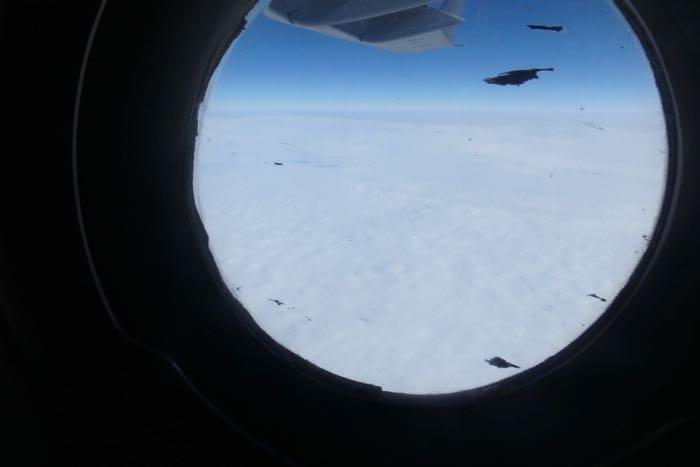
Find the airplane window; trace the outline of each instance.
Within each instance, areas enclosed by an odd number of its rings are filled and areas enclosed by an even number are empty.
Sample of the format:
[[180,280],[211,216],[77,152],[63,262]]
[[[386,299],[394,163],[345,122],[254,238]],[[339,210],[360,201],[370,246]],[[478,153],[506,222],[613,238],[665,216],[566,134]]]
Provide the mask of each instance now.
[[629,280],[654,234],[666,183],[667,145],[664,117],[651,67],[635,34],[611,1],[531,0],[525,2],[388,0],[373,2],[346,0],[272,0],[258,5],[260,13],[232,47],[209,87],[206,111],[201,115],[194,177],[196,201],[217,266],[231,292],[270,337],[301,357],[335,374],[402,394],[444,394],[488,385],[538,365],[577,339],[603,314]]

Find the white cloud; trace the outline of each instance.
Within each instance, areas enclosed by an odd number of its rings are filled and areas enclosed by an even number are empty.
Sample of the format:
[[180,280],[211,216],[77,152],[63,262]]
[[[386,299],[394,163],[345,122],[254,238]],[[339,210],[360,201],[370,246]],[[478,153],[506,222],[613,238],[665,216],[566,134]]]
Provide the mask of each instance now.
[[[412,393],[444,393],[485,385],[537,365],[576,338],[601,315],[636,266],[654,227],[665,182],[665,133],[661,114],[607,113],[508,114],[433,114],[363,114],[338,118],[316,113],[205,119],[199,140],[195,171],[198,207],[210,237],[210,247],[226,282],[263,330],[292,351],[341,376],[382,386],[385,390]],[[497,355],[520,366],[521,370],[496,368],[483,361]],[[604,303],[587,295],[591,292],[609,300]]]

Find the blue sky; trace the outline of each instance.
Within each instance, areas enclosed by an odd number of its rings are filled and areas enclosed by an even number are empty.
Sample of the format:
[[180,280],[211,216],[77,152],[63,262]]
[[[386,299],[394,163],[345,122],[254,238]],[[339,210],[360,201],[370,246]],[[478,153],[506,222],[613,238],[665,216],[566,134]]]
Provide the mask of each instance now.
[[[373,108],[448,108],[453,109],[498,108],[577,109],[581,106],[591,110],[638,109],[658,108],[658,96],[649,64],[636,38],[615,7],[608,0],[467,0],[462,14],[466,21],[458,30],[454,41],[464,47],[413,53],[396,53],[342,40],[272,21],[260,14],[235,43],[231,52],[223,63],[208,104],[213,109],[288,108],[354,109]],[[513,69],[555,67],[555,72],[542,72],[540,80],[526,83],[520,87],[487,85],[482,79]],[[564,32],[529,30],[526,24],[564,25]]]

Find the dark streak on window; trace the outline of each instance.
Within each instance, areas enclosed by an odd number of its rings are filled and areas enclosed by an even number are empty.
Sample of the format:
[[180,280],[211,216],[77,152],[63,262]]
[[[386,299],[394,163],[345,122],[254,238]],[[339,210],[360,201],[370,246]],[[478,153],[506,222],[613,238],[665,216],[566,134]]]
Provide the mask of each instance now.
[[493,366],[495,366],[499,368],[520,368],[520,367],[507,361],[500,357],[496,357],[484,360],[488,363]]
[[534,25],[527,25],[528,28],[535,30],[546,30],[559,32],[565,29],[561,26],[554,26]]
[[516,70],[509,71],[500,74],[495,77],[485,78],[484,81],[489,84],[495,84],[503,86],[506,85],[515,85],[519,86],[527,81],[535,79],[539,79],[537,73],[541,71],[554,71],[554,68],[532,68],[534,69]]

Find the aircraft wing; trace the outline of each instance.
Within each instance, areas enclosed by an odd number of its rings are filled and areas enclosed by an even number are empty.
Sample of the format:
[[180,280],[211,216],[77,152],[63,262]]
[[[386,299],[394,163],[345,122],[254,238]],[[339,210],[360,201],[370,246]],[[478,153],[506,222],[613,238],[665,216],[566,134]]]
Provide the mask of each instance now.
[[390,50],[406,52],[427,50],[454,46],[452,39],[455,28],[465,21],[459,16],[464,0],[446,0],[440,9],[429,6],[435,1],[415,0],[272,0],[265,11],[265,15],[274,20],[336,37]]
[[392,13],[415,7],[430,4],[436,0],[273,0],[267,10],[287,17],[292,24],[303,26],[323,26],[362,20]]

